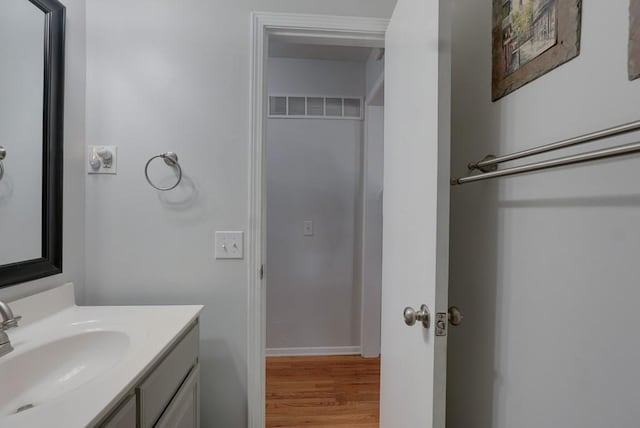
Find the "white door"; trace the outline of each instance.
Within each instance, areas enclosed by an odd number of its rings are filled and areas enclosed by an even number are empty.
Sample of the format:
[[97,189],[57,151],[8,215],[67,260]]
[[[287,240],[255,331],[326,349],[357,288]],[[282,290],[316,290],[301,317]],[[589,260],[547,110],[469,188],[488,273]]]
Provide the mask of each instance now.
[[[450,115],[450,0],[399,0],[387,32],[385,63],[385,123],[382,318],[381,353],[381,428],[445,428],[446,365],[446,336],[436,336],[436,312],[447,313],[448,269]],[[405,325],[403,313],[406,305],[418,310],[425,303],[431,313],[431,326],[427,330],[419,321],[412,327]]]

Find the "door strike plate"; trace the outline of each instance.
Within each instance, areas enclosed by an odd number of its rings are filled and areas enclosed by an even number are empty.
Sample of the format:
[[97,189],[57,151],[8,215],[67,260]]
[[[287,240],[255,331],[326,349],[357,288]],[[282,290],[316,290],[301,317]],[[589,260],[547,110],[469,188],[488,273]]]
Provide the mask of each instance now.
[[447,336],[448,322],[448,315],[445,311],[436,313],[435,328],[435,336]]

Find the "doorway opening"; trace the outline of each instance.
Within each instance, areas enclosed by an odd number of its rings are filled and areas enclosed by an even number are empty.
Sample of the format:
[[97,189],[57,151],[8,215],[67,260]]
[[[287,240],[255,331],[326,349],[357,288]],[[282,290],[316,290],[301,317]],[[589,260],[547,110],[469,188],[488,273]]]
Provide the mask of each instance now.
[[266,427],[318,425],[350,426],[367,422],[377,427],[379,410],[380,333],[382,265],[383,95],[384,50],[380,48],[295,43],[284,38],[272,37],[269,44],[267,69],[268,95],[266,153],[265,159],[266,205],[266,422]]
[[[273,16],[254,15],[254,42],[260,52],[253,52],[259,63],[254,64],[254,95],[261,103],[255,104],[253,170],[258,172],[252,188],[251,273],[264,271],[264,277],[254,282],[250,299],[258,313],[249,314],[250,343],[249,392],[250,426],[302,426],[309,424],[351,425],[357,419],[377,427],[379,402],[380,312],[382,243],[382,211],[384,88],[384,40],[385,20],[356,18],[314,17],[317,32],[296,22],[267,23]],[[260,353],[252,352],[258,339]]]

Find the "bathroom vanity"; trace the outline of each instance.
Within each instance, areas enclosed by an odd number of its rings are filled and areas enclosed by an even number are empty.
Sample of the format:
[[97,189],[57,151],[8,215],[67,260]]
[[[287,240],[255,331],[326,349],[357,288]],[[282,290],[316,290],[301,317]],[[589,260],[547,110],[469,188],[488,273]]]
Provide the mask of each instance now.
[[3,428],[74,427],[142,428],[161,427],[199,428],[199,316],[202,306],[141,306],[81,307],[75,305],[73,284],[68,284],[9,304],[14,314],[22,317],[19,327],[8,331],[14,350],[0,358],[0,424]]

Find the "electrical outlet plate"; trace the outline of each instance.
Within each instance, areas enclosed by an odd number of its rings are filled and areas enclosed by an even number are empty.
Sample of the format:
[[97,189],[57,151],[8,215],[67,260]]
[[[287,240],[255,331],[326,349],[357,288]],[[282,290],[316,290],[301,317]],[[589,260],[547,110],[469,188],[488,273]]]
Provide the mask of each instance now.
[[314,234],[313,225],[313,221],[309,220],[305,220],[303,226],[304,236],[313,236]]
[[86,162],[88,174],[109,174],[113,175],[117,174],[117,146],[88,146],[87,151],[87,157]]
[[244,232],[236,231],[219,231],[215,233],[215,258],[220,260],[231,259],[243,259],[244,257],[243,251],[244,243]]

